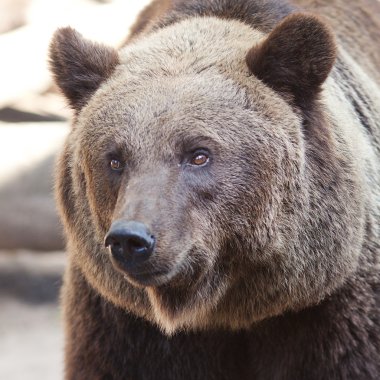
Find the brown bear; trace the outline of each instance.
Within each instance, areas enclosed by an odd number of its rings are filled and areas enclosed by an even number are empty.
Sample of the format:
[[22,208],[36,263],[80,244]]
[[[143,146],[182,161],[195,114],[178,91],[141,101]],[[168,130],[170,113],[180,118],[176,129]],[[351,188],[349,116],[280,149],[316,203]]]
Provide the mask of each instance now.
[[69,259],[63,290],[66,337],[66,379],[112,379],[261,380],[380,379],[380,72],[380,3],[376,0],[303,1],[291,4],[284,0],[156,0],[142,12],[126,45],[119,50],[86,40],[71,27],[57,30],[50,49],[51,66],[56,82],[74,110],[73,126],[58,163],[56,193],[67,236]]

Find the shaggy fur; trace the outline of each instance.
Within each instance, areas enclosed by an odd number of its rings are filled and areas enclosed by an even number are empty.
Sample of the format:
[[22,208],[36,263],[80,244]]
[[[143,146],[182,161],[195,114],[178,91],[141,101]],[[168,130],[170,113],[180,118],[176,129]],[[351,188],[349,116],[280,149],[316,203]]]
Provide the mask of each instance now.
[[83,40],[80,34],[70,27],[57,30],[54,37],[55,44],[51,44],[50,55],[51,59],[54,63],[51,67],[55,80],[73,108],[79,110],[84,106],[91,96],[98,88],[106,77],[110,75],[118,63],[118,56],[115,50],[101,44]]
[[[88,42],[71,29],[58,30],[51,44],[51,65],[57,83],[76,112],[74,125],[58,164],[57,196],[68,239],[69,261],[63,292],[66,327],[66,379],[377,379],[380,375],[380,162],[380,93],[374,70],[380,62],[375,54],[365,55],[345,43],[356,39],[354,28],[348,29],[351,17],[366,10],[380,12],[380,4],[367,1],[349,7],[336,0],[328,6],[342,18],[337,41],[323,20],[282,1],[175,0],[152,2],[134,26],[132,39],[121,51]],[[149,263],[156,274],[148,287],[113,267],[103,241],[112,222],[121,219],[143,222],[158,239]],[[203,167],[190,166],[191,158],[201,148],[209,153],[209,163]],[[115,158],[126,165],[122,172],[113,172],[108,164]],[[372,21],[373,37],[378,38],[379,30]],[[320,2],[305,2],[315,10]],[[359,36],[358,47],[363,46],[364,36]],[[353,34],[341,39],[342,30]]]

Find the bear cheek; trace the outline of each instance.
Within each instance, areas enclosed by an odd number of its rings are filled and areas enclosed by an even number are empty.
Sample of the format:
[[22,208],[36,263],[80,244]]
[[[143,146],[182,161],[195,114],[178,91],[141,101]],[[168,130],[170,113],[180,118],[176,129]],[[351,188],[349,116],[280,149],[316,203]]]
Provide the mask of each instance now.
[[120,185],[118,182],[109,179],[106,172],[104,175],[104,170],[97,170],[98,166],[93,170],[85,170],[86,184],[87,182],[86,191],[86,195],[89,201],[90,210],[96,225],[97,230],[102,240],[112,222],[112,218],[117,202]]

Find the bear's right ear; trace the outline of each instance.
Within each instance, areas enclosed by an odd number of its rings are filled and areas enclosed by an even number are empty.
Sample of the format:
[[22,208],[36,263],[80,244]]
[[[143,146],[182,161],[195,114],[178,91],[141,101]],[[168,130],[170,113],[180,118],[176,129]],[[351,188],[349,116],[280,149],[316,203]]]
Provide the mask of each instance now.
[[247,64],[251,72],[270,87],[279,92],[291,97],[298,106],[303,107],[308,105],[319,93],[321,86],[328,76],[334,64],[336,56],[336,47],[333,35],[328,27],[316,17],[308,14],[299,13],[288,16],[278,25],[274,29],[267,38],[249,51],[246,57]]
[[116,50],[110,47],[84,39],[80,33],[69,27],[57,29],[50,44],[50,68],[53,74],[56,83],[68,100],[74,110],[79,111],[87,102],[91,96],[99,87],[102,82],[110,76],[119,62],[118,54]]

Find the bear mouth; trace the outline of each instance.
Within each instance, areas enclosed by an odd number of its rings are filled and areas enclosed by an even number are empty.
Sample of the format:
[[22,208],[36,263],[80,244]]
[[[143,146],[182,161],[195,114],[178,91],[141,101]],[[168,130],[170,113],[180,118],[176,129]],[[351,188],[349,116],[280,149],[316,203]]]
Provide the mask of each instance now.
[[170,272],[164,271],[155,271],[151,272],[124,273],[124,278],[128,281],[133,285],[139,287],[156,287],[161,286],[165,284],[169,281],[172,276],[170,276]]
[[155,266],[151,265],[136,265],[132,266],[126,263],[123,259],[111,257],[112,264],[116,270],[122,274],[125,279],[133,285],[137,287],[156,287],[164,285],[168,283],[178,272],[174,268],[170,269],[167,268],[163,269],[159,269]]

